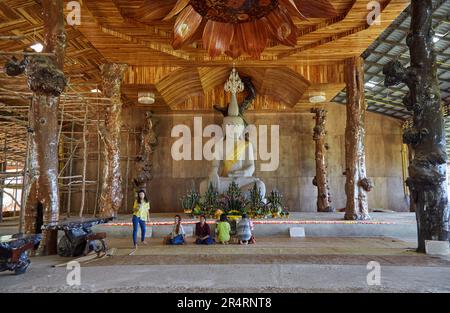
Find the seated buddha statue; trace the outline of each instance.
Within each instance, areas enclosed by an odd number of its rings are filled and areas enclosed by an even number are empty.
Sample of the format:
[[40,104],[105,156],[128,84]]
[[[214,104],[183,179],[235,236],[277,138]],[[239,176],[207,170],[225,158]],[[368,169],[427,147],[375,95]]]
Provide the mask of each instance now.
[[[244,138],[245,124],[244,119],[239,114],[239,109],[236,94],[237,89],[228,88],[232,89],[231,100],[228,109],[228,114],[224,118],[222,127],[224,136],[218,144],[222,148],[215,152],[214,160],[212,162],[208,178],[202,181],[200,185],[200,192],[203,196],[207,190],[210,183],[221,194],[226,192],[229,186],[233,181],[238,184],[243,194],[248,196],[255,183],[259,189],[262,197],[264,200],[266,190],[265,185],[260,179],[253,176],[255,170],[254,151],[252,143]],[[236,75],[239,80],[237,73],[233,70],[232,75]],[[227,91],[227,84],[225,89]]]

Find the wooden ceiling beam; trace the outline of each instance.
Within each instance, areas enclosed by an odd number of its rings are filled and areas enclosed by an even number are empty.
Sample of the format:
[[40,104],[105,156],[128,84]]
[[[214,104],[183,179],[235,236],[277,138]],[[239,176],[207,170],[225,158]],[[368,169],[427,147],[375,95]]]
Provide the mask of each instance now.
[[[391,0],[385,7],[381,14],[382,17],[379,25],[373,24],[365,29],[363,30],[338,39],[313,48],[302,51],[286,58],[290,60],[297,58],[303,58],[311,60],[320,59],[327,57],[331,60],[341,60],[353,56],[360,56],[367,48],[391,23],[409,4],[409,0]],[[367,7],[365,10],[367,16],[368,12]]]

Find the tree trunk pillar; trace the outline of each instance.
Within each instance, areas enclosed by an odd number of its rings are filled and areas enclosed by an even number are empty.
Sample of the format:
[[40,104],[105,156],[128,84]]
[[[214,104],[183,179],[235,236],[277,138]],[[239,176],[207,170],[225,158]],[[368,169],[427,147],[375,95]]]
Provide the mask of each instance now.
[[102,83],[103,93],[105,97],[110,98],[110,105],[107,107],[105,115],[105,125],[101,129],[101,135],[104,142],[104,158],[105,162],[104,166],[102,190],[101,190],[99,214],[103,217],[116,217],[122,204],[123,196],[120,157],[120,145],[121,137],[122,115],[121,86],[124,72],[127,66],[123,64],[108,63],[101,66],[102,78]]
[[313,139],[315,142],[315,152],[316,170],[316,174],[313,180],[313,184],[317,187],[318,192],[317,197],[317,208],[318,212],[333,212],[334,210],[331,206],[331,201],[327,176],[326,151],[329,149],[325,141],[326,132],[325,128],[327,111],[325,109],[317,108],[312,108],[310,113],[316,113],[314,118],[316,123],[313,132]]
[[144,127],[141,132],[140,137],[140,151],[136,159],[136,172],[137,174],[133,181],[136,189],[139,190],[143,189],[146,190],[148,182],[152,179],[152,158],[155,147],[157,144],[157,137],[154,128],[155,122],[152,118],[152,112],[146,112],[146,122]]
[[345,141],[345,170],[346,180],[345,189],[347,200],[345,214],[345,219],[350,220],[363,220],[370,219],[367,200],[367,192],[372,189],[372,181],[366,177],[365,150],[365,120],[366,106],[364,92],[364,60],[360,57],[346,59],[345,66],[345,78],[347,93],[346,118]]
[[[3,221],[3,188],[4,188],[3,186],[5,182],[5,180],[4,178],[0,178],[0,185],[3,187],[0,187],[0,223],[4,222]],[[6,162],[7,164],[6,160],[2,160],[2,162],[0,162],[0,172],[6,172],[7,169]],[[6,150],[6,147],[5,148]]]
[[[58,115],[59,97],[66,87],[66,81],[63,71],[66,42],[66,34],[64,26],[64,2],[60,0],[41,0],[43,10],[44,32],[44,48],[43,52],[53,54],[52,56],[37,55],[25,57],[20,63],[14,58],[6,64],[6,73],[10,76],[16,76],[25,72],[28,85],[33,93],[29,115],[30,151],[30,169],[25,174],[27,183],[25,193],[23,229],[25,233],[40,233],[42,224],[49,224],[58,222],[60,201],[58,183]],[[56,231],[44,231],[38,254],[56,254],[56,245],[57,235]]]
[[449,241],[449,219],[446,168],[447,160],[444,117],[436,68],[436,58],[434,50],[432,23],[432,0],[411,0],[411,20],[410,31],[406,40],[411,56],[410,67],[406,68],[398,61],[393,61],[385,65],[383,72],[386,76],[385,81],[385,86],[391,86],[402,82],[406,84],[409,90],[408,94],[404,97],[403,102],[407,109],[413,113],[413,122],[411,127],[404,130],[403,137],[404,143],[410,145],[413,151],[413,158],[408,168],[409,176],[407,181],[411,194],[411,200],[416,212],[418,240],[418,252],[425,252],[425,240]]

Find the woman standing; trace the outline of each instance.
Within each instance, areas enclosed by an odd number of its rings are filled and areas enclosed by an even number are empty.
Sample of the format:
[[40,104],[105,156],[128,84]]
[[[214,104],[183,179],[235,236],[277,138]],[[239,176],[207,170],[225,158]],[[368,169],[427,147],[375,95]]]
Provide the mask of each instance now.
[[247,214],[243,214],[241,219],[238,224],[237,228],[237,232],[240,244],[248,244],[248,243],[252,236],[250,219],[248,218]]
[[184,244],[185,232],[182,225],[181,224],[181,216],[176,214],[175,219],[175,223],[172,231],[167,239],[167,243],[173,245],[179,245]]
[[146,228],[146,224],[149,220],[149,213],[150,205],[148,199],[144,190],[140,190],[138,193],[137,198],[134,203],[133,208],[133,215],[132,219],[133,227],[133,239],[134,249],[137,249],[137,235],[139,226],[141,230],[141,240],[142,244],[146,244],[145,239]]

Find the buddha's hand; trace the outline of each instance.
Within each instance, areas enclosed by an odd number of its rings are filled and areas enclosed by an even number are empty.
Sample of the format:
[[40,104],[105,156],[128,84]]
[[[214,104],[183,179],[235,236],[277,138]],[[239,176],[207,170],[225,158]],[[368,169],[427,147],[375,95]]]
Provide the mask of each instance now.
[[236,171],[229,173],[228,176],[233,178],[238,177],[243,177],[245,173],[244,171],[240,170],[236,170]]

